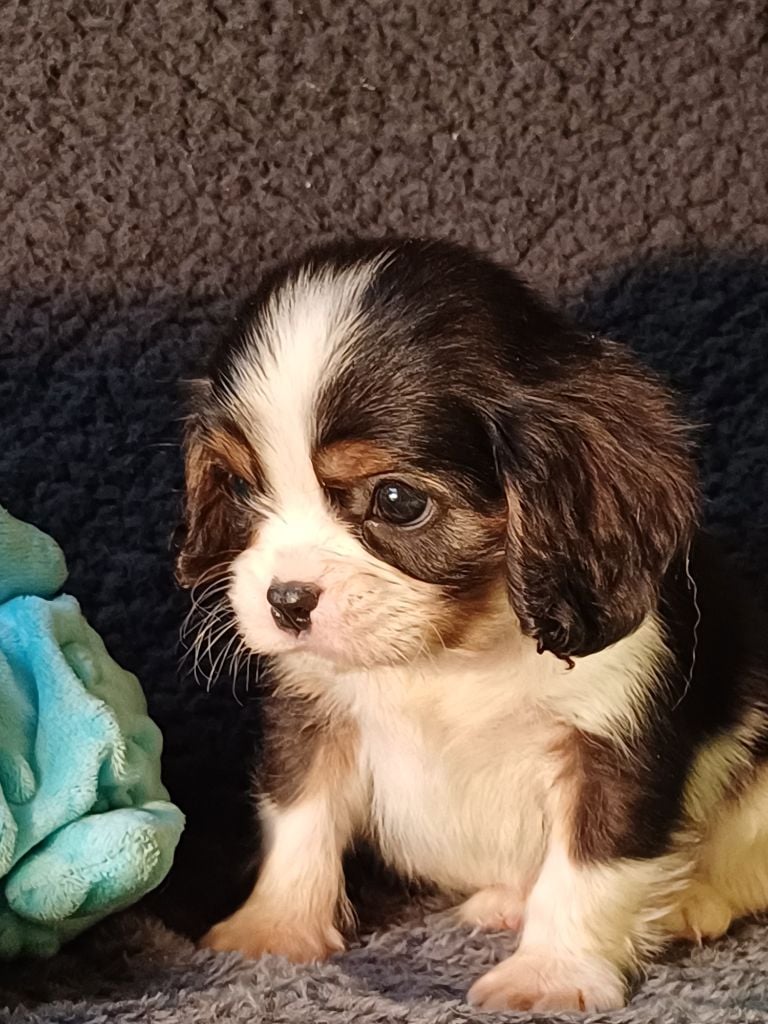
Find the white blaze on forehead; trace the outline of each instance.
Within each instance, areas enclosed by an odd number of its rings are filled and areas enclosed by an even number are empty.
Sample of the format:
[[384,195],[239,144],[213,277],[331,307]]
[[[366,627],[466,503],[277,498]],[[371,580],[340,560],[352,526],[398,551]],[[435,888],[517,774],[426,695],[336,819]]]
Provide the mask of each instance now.
[[315,405],[322,383],[342,367],[361,322],[363,293],[381,263],[379,259],[340,270],[324,268],[314,272],[305,270],[279,288],[250,328],[250,343],[235,360],[228,397],[232,411],[260,454],[265,476],[276,496],[308,497],[319,490],[310,462],[315,430]]

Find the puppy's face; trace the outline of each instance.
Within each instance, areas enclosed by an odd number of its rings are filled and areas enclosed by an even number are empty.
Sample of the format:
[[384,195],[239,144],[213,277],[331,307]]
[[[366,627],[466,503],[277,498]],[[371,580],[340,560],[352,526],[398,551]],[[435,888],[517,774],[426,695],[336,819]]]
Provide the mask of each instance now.
[[242,636],[252,649],[267,654],[307,651],[349,667],[410,661],[447,648],[476,649],[494,643],[502,631],[520,630],[560,656],[591,653],[633,630],[652,607],[661,577],[691,529],[695,488],[681,433],[662,389],[639,373],[617,349],[564,325],[507,272],[469,253],[440,243],[392,242],[320,250],[267,279],[249,307],[241,333],[218,352],[187,439],[188,537],[178,565],[182,583],[229,573],[229,595]]

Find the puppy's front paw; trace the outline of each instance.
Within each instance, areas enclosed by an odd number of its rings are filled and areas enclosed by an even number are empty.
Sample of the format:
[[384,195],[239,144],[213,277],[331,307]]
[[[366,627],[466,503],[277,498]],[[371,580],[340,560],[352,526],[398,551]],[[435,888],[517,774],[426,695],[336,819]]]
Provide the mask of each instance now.
[[264,915],[244,907],[230,917],[211,928],[199,942],[202,947],[218,951],[236,951],[246,957],[254,959],[264,954],[281,955],[295,963],[304,963],[322,960],[344,949],[344,941],[337,929],[330,924],[323,925],[313,922],[287,922]]
[[498,885],[480,890],[455,909],[454,915],[460,922],[474,927],[492,931],[512,930],[518,932],[522,923],[525,906],[525,901],[518,891],[508,886]]
[[502,962],[478,980],[469,991],[468,998],[470,1003],[485,1011],[517,1010],[522,1011],[605,1011],[622,1007],[626,1002],[624,985],[619,973],[607,961],[556,955],[543,950],[530,950],[517,953]]

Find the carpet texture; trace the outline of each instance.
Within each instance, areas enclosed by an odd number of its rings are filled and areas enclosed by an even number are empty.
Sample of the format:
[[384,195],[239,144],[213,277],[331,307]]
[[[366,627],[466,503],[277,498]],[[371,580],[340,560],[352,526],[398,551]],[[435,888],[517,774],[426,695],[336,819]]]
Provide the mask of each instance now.
[[[150,908],[192,936],[235,903],[246,887],[255,841],[247,807],[247,756],[258,728],[257,703],[242,680],[225,680],[208,695],[177,668],[177,638],[186,600],[173,589],[169,543],[181,489],[179,381],[193,375],[268,262],[336,233],[423,233],[470,242],[520,268],[533,284],[594,327],[624,340],[676,385],[699,423],[707,521],[742,563],[764,602],[768,596],[768,114],[768,25],[763,0],[593,0],[479,0],[466,4],[419,0],[152,0],[7,0],[0,14],[0,219],[0,502],[53,535],[67,552],[73,590],[115,657],[144,681],[152,714],[166,733],[165,781],[190,821],[175,871]],[[108,922],[55,962],[3,969],[0,1019],[54,1021],[447,1021],[473,1018],[461,994],[505,943],[416,923],[381,934],[332,964],[307,970],[200,954],[149,918]],[[713,948],[669,955],[652,972],[629,1011],[604,1017],[612,1021],[768,1021],[768,935],[750,923]]]

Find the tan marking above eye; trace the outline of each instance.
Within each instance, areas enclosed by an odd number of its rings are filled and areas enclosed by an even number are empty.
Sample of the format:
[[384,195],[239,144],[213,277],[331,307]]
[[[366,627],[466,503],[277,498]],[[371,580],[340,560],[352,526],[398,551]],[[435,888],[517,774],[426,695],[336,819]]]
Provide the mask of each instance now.
[[254,452],[236,428],[215,428],[206,436],[206,445],[211,455],[213,460],[218,460],[223,467],[238,476],[253,483],[258,481],[259,473],[257,460]]
[[362,441],[341,441],[321,448],[315,454],[313,460],[315,471],[320,481],[327,485],[337,485],[349,483],[369,477],[393,471],[396,466],[395,456],[386,449],[372,442]]

